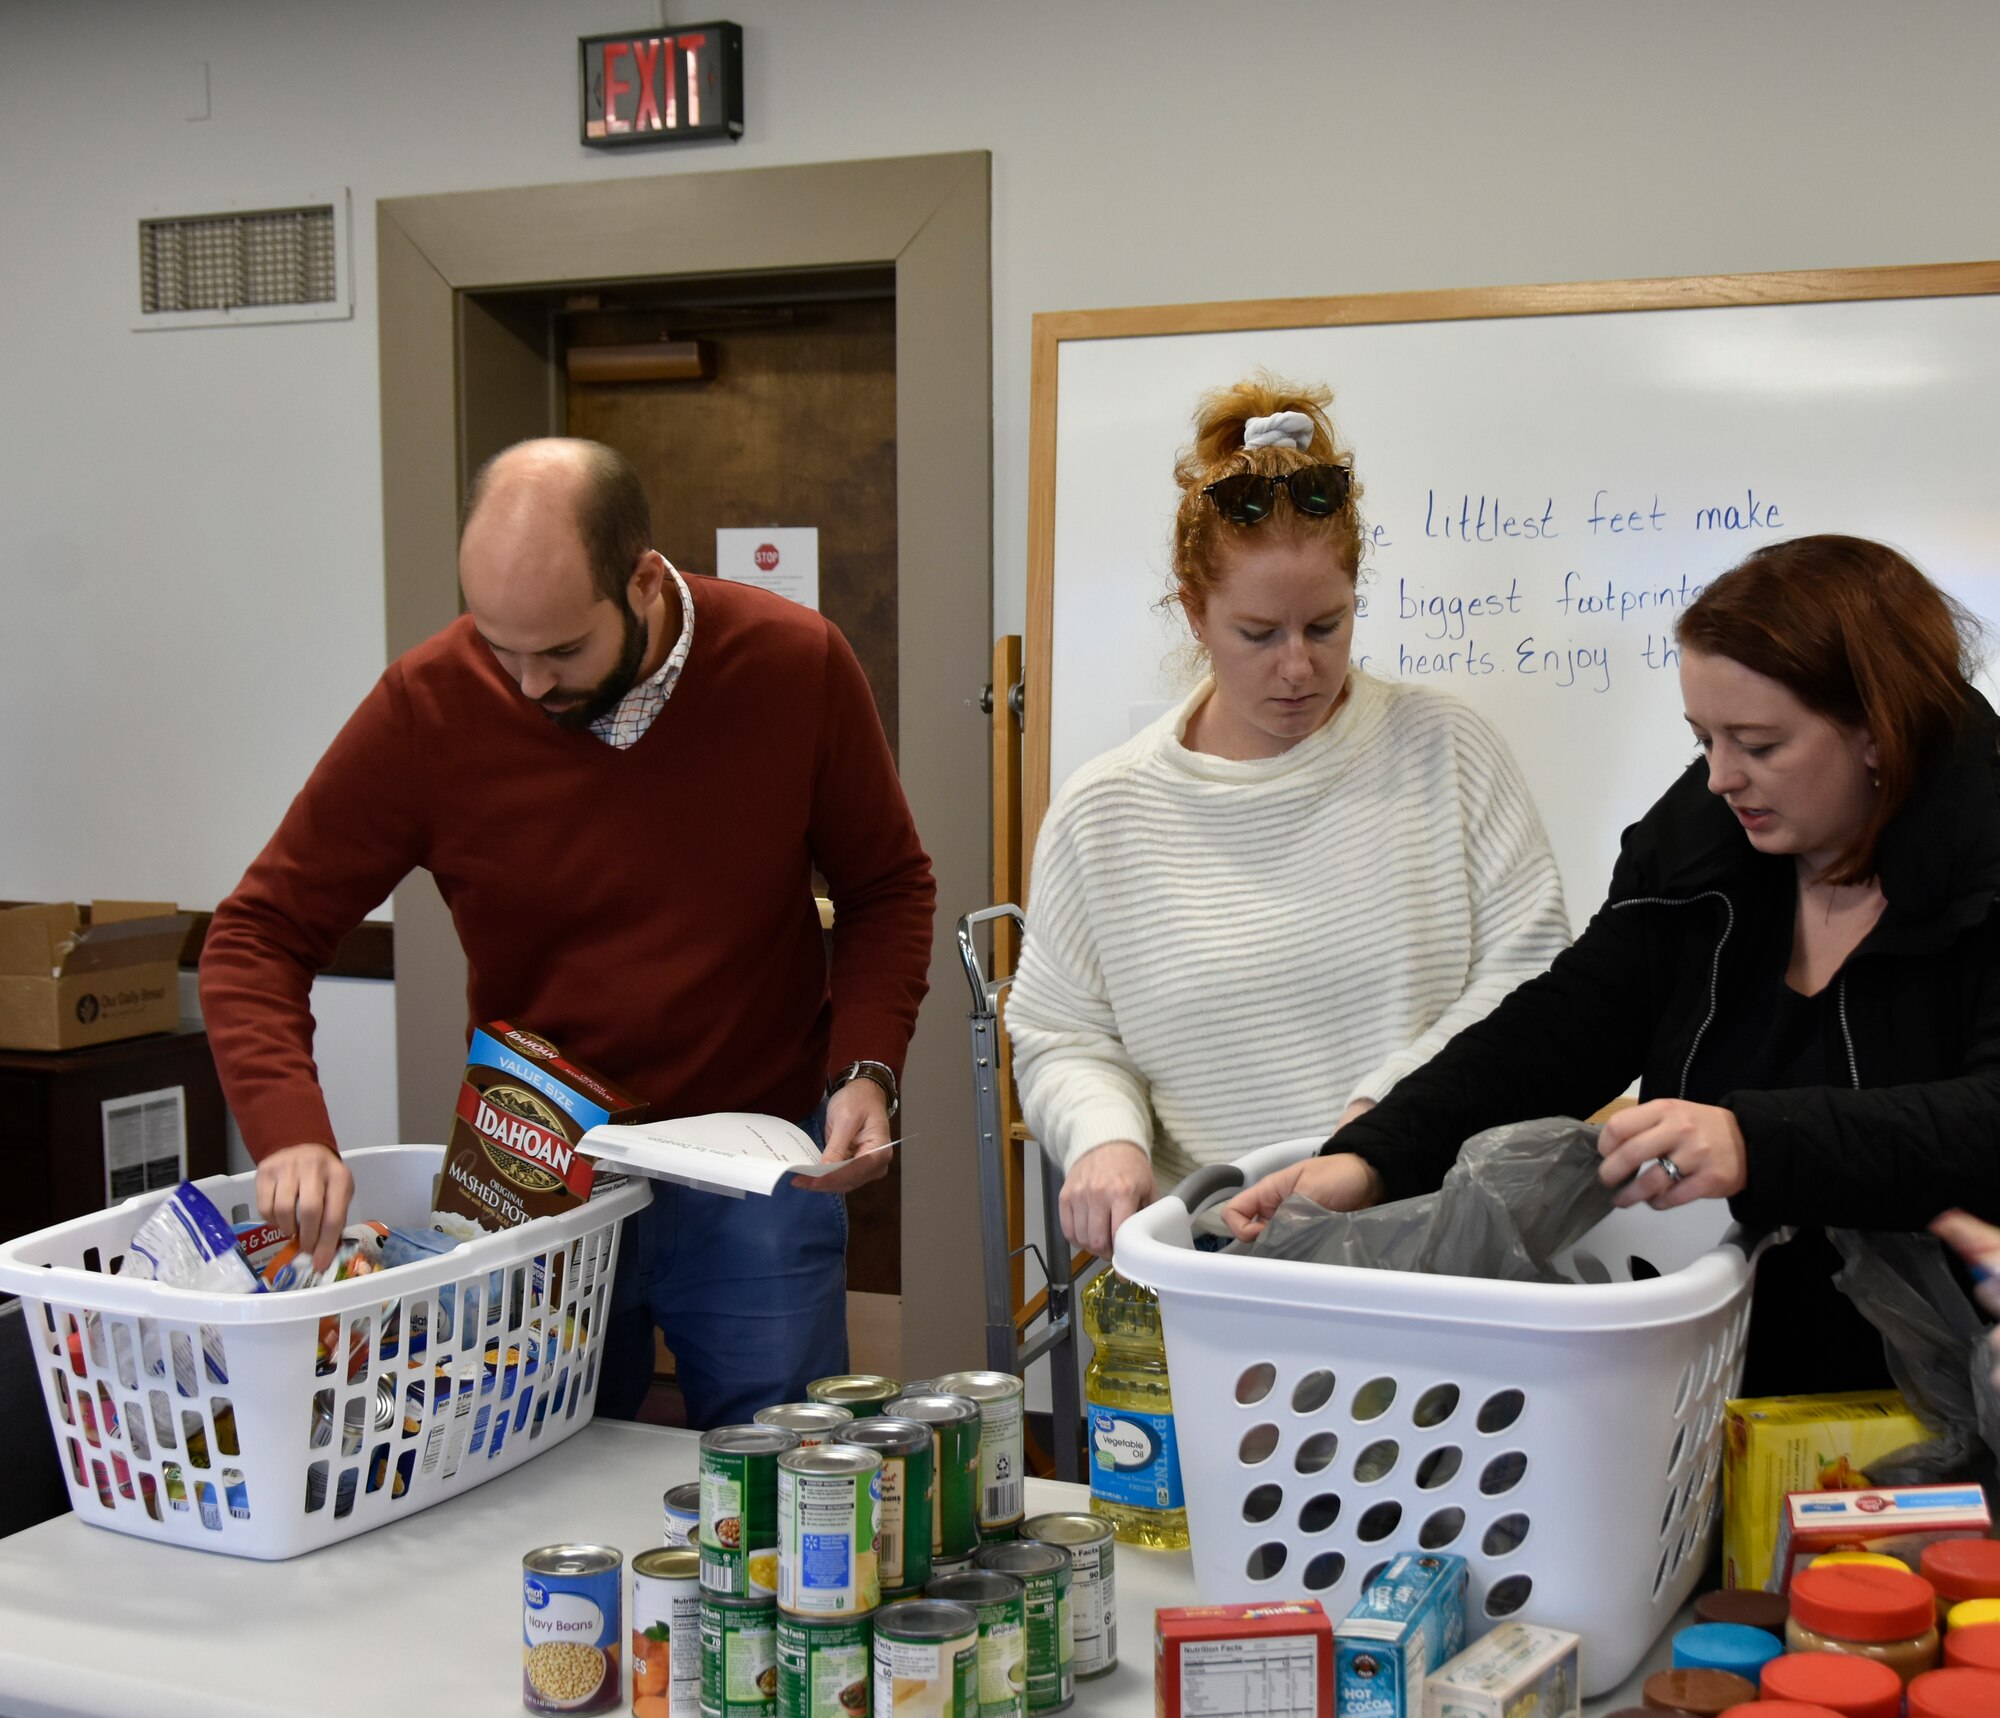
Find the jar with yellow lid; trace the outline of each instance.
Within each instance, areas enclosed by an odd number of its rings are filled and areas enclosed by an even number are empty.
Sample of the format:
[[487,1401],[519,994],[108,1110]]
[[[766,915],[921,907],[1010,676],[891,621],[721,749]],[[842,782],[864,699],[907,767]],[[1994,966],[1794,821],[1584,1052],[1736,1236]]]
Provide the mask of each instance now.
[[1965,1628],[2000,1622],[2000,1599],[1979,1598],[1964,1600],[1949,1606],[1945,1621],[1948,1628]]
[[1933,1590],[1928,1582],[1904,1569],[1847,1564],[1801,1570],[1792,1582],[1786,1640],[1792,1653],[1828,1652],[1870,1658],[1889,1666],[1904,1683],[1938,1664],[1940,1645]]
[[1807,1567],[1813,1568],[1847,1566],[1877,1567],[1910,1572],[1909,1565],[1900,1559],[1883,1553],[1842,1551],[1824,1553],[1813,1558]]

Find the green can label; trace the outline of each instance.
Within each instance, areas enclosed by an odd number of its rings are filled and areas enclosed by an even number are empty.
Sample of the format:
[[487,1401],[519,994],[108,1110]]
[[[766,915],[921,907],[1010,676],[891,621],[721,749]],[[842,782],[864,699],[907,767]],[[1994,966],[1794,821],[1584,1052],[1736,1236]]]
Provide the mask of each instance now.
[[792,1613],[821,1615],[860,1614],[874,1610],[880,1601],[876,1524],[880,1499],[880,1464],[870,1469],[838,1472],[807,1472],[781,1466],[778,1473],[779,1554],[778,1597],[781,1608]]
[[1071,1571],[1067,1564],[1050,1574],[1018,1574],[1026,1586],[1027,1704],[1030,1713],[1066,1707],[1073,1699],[1074,1632],[1070,1599]]
[[1027,1637],[1023,1607],[1017,1603],[979,1606],[980,1638],[978,1688],[981,1718],[1026,1718]]
[[963,1562],[979,1542],[978,1502],[980,1453],[980,1426],[977,1420],[933,1426],[934,1502],[932,1542],[932,1561]]
[[700,1615],[701,1651],[701,1708],[704,1718],[775,1718],[778,1675],[776,1661],[776,1614],[774,1606],[728,1607],[704,1599]]
[[831,1625],[809,1625],[781,1616],[777,1628],[777,1718],[866,1718],[870,1708],[871,1636],[870,1623],[860,1618]]
[[700,1456],[700,1583],[705,1590],[726,1595],[764,1597],[775,1596],[777,1585],[777,1452],[719,1450],[703,1447]]
[[884,1592],[920,1589],[932,1574],[933,1533],[926,1529],[934,1512],[932,1485],[934,1441],[931,1449],[919,1449],[905,1456],[885,1452],[882,1466],[879,1529],[879,1581]]

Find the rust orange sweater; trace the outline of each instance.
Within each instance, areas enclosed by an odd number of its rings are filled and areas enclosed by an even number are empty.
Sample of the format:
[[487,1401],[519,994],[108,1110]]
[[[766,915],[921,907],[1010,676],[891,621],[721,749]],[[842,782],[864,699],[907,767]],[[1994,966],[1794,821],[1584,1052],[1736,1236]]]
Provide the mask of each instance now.
[[[465,617],[396,661],[349,720],[234,893],[217,910],[201,960],[201,1001],[227,1099],[253,1155],[333,1136],[311,1055],[310,984],[344,935],[415,867],[433,874],[468,957],[467,1026],[501,1017],[534,1029],[670,1116],[734,1108],[800,1118],[815,1105],[830,1069],[867,1057],[900,1067],[926,984],[935,889],[863,675],[845,639],[817,613],[747,586],[691,580],[698,625],[686,670],[654,725],[627,751],[552,724],[500,669]],[[826,879],[838,915],[830,968],[811,893],[815,864]],[[441,1127],[453,1094],[437,1093]]]

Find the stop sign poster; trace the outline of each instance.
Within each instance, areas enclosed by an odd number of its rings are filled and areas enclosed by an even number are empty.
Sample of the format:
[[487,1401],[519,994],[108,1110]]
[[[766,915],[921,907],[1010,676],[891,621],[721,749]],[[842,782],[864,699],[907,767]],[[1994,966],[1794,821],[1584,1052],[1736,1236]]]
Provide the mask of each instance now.
[[819,569],[818,529],[811,527],[718,528],[716,570],[720,577],[756,585],[809,607],[818,609]]

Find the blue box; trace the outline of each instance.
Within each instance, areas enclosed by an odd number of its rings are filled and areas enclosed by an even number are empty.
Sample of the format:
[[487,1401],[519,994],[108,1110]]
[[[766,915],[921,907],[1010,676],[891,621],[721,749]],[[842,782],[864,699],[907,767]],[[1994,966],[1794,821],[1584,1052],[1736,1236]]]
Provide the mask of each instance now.
[[1396,1555],[1366,1589],[1347,1618],[1334,1627],[1337,1718],[1421,1718],[1426,1677],[1465,1647],[1468,1568],[1464,1558],[1444,1553],[1417,1552]]

